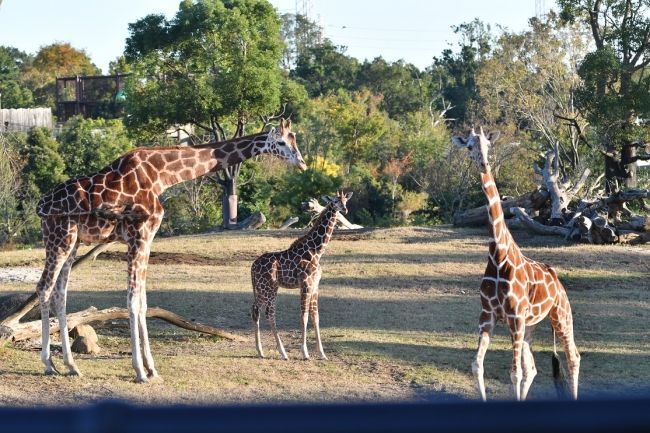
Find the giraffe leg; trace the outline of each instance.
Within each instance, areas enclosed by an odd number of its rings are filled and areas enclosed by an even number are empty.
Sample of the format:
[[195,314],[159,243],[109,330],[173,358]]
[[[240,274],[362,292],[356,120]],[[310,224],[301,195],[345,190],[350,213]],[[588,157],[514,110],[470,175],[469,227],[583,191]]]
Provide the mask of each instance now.
[[66,309],[67,297],[67,288],[70,270],[74,261],[78,244],[77,242],[74,247],[63,266],[59,274],[53,295],[56,312],[59,321],[60,339],[62,344],[63,360],[71,376],[81,376],[81,373],[75,363],[72,356],[69,338],[69,331],[67,323]]
[[476,381],[478,390],[483,401],[486,401],[486,393],[485,389],[483,364],[486,352],[490,342],[490,336],[495,324],[495,318],[493,314],[484,310],[481,314],[479,320],[479,338],[477,354],[472,364],[472,371]]
[[256,350],[260,358],[265,358],[263,351],[261,342],[260,327],[260,308],[255,302],[252,307],[251,312],[251,316],[254,324],[255,330],[255,336]]
[[551,324],[556,334],[562,343],[567,363],[568,370],[570,391],[573,399],[577,399],[578,395],[578,383],[580,363],[580,355],[576,347],[574,340],[572,314],[566,295],[564,295],[564,299],[561,301],[560,305],[550,312]]
[[275,318],[275,297],[268,303],[266,310],[266,315],[268,322],[273,334],[276,341],[277,349],[279,353],[282,360],[289,360],[280,337],[277,330]]
[[537,372],[534,359],[531,348],[532,342],[532,334],[536,325],[526,326],[523,344],[522,362],[523,372],[523,379],[521,393],[521,400],[526,400],[528,392],[535,376],[537,375]]
[[312,294],[310,288],[307,286],[303,286],[301,290],[301,335],[302,339],[301,348],[301,353],[304,360],[310,359],[310,357],[307,346],[307,330],[310,302]]
[[523,374],[522,363],[522,356],[524,340],[525,326],[525,320],[518,314],[515,316],[510,316],[508,319],[508,323],[511,335],[513,350],[513,358],[510,377],[513,385],[516,400],[521,401],[521,394]]
[[[54,241],[50,241],[50,228],[45,221],[43,224],[43,236],[45,241],[46,253],[46,261],[43,272],[36,289],[38,294],[41,312],[42,338],[41,360],[45,366],[44,374],[49,375],[59,374],[51,358],[50,343],[50,333],[49,310],[52,293],[54,289],[60,273],[73,249],[76,242],[76,233],[73,234],[65,233],[62,238],[60,234]],[[60,227],[54,227],[60,230]]]
[[324,352],[322,345],[319,324],[318,298],[318,292],[316,291],[311,295],[310,308],[310,314],[313,326],[314,326],[317,346],[321,359],[327,360],[328,359]]
[[147,371],[147,379],[158,382],[162,382],[162,379],[155,368],[153,357],[151,352],[146,321],[147,304],[146,291],[144,288],[144,280],[143,283],[143,289],[141,292],[141,300],[138,318],[138,323],[141,339],[140,343],[141,343],[142,356],[145,370]]
[[127,258],[128,260],[128,279],[127,304],[130,328],[132,360],[132,365],[136,374],[135,383],[144,383],[149,381],[144,366],[141,345],[141,338],[140,313],[143,300],[141,294],[145,288],[143,282],[143,276],[146,271],[146,263],[144,268],[142,266],[148,256],[148,252],[141,239],[135,239],[129,242]]

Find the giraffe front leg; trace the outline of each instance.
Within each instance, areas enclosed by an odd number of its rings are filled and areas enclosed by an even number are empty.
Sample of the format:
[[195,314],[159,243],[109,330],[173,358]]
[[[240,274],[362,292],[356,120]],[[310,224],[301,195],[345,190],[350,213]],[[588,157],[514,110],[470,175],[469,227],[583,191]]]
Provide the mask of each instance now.
[[307,330],[309,311],[310,302],[311,298],[311,294],[307,286],[303,286],[301,293],[301,328],[302,334],[301,353],[304,360],[309,360],[310,357],[307,346]]
[[490,343],[490,336],[495,324],[495,318],[493,314],[484,310],[481,314],[479,320],[479,337],[477,354],[472,364],[472,372],[476,381],[478,390],[482,400],[486,402],[486,392],[484,380],[484,369],[483,367],[485,355]]
[[312,323],[314,327],[317,346],[321,359],[326,360],[328,359],[324,352],[322,344],[319,323],[318,298],[318,292],[312,293],[310,304],[310,312]]
[[521,401],[521,394],[523,374],[522,363],[522,356],[524,340],[525,324],[525,320],[518,315],[509,317],[508,320],[511,336],[513,349],[513,357],[511,371],[510,375],[514,390],[516,400]]
[[144,367],[142,352],[141,339],[140,313],[143,299],[141,295],[145,288],[143,282],[146,272],[148,253],[145,242],[136,238],[129,243],[127,258],[128,262],[128,278],[127,303],[130,329],[131,345],[132,365],[136,374],[134,381],[137,383],[147,383],[149,380]]

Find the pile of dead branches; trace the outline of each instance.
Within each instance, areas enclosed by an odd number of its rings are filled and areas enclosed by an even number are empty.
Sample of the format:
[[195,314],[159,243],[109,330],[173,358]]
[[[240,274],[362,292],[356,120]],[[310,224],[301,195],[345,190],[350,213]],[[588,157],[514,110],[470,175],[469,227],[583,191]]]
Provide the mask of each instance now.
[[[561,174],[557,149],[546,154],[544,167],[535,167],[535,171],[542,180],[537,189],[519,197],[502,200],[502,207],[509,226],[522,228],[538,235],[560,236],[572,241],[599,244],[623,243],[640,244],[650,241],[650,208],[645,201],[650,195],[650,191],[646,189],[636,189],[605,194],[605,189],[601,187],[602,176],[592,182],[588,182],[591,174],[589,169],[585,169],[574,183]],[[454,226],[482,226],[489,223],[485,205],[454,215]],[[639,214],[633,212],[630,207],[640,209]]]

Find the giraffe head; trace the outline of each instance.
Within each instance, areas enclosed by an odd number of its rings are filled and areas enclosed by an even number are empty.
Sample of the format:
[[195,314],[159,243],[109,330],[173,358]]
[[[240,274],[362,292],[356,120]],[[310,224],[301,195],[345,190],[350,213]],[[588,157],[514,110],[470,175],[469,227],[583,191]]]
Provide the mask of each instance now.
[[460,148],[465,148],[468,150],[470,157],[475,163],[481,172],[485,173],[489,170],[488,155],[489,149],[492,143],[499,137],[500,133],[499,131],[492,131],[485,135],[481,126],[477,135],[473,129],[473,127],[467,139],[457,136],[452,137],[452,141],[454,145]]
[[267,137],[266,145],[267,149],[267,152],[298,167],[302,171],[306,170],[307,166],[297,146],[296,137],[295,133],[291,131],[291,120],[287,119],[281,119],[280,129],[272,128]]
[[335,210],[344,215],[348,212],[346,205],[347,201],[353,196],[353,192],[344,193],[343,191],[337,191],[337,196],[328,196],[326,195],[322,196],[323,201],[325,201],[328,205],[333,207]]

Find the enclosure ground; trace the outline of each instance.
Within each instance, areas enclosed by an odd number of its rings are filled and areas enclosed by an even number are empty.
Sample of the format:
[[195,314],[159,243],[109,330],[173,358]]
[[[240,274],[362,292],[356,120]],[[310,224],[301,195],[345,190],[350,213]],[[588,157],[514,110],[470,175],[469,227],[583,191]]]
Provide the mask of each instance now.
[[[486,231],[443,227],[370,230],[359,233],[337,232],[322,261],[323,273],[319,310],[325,350],[330,360],[300,360],[299,299],[297,291],[282,289],[278,301],[278,325],[291,360],[281,362],[267,326],[263,322],[263,341],[268,359],[256,358],[249,312],[252,299],[249,264],[262,252],[286,248],[301,231],[234,232],[160,239],[154,242],[147,283],[148,305],[162,307],[197,321],[219,327],[246,338],[244,342],[231,342],[184,331],[156,320],[149,320],[151,347],[164,383],[143,385],[133,383],[127,322],[98,327],[100,355],[76,355],[83,377],[44,377],[37,346],[0,346],[0,405],[76,405],[107,399],[124,399],[138,403],[229,403],[233,402],[421,400],[476,397],[470,369],[476,346],[476,331],[479,309],[478,287],[487,258]],[[582,355],[581,395],[618,394],[642,389],[650,383],[650,280],[650,247],[570,245],[558,239],[534,238],[520,231],[513,234],[527,255],[556,267],[574,308],[576,342]],[[124,246],[115,246],[96,261],[82,265],[71,274],[67,311],[79,311],[91,305],[101,308],[126,305]],[[42,266],[44,250],[3,251],[0,257],[0,294],[34,291],[34,270]],[[510,345],[505,326],[499,324],[485,362],[488,398],[510,398]],[[533,348],[539,373],[531,390],[531,399],[555,396],[550,372],[553,338],[547,321],[537,328]],[[309,347],[316,354],[310,326]],[[61,365],[59,349],[54,351],[55,360]]]

